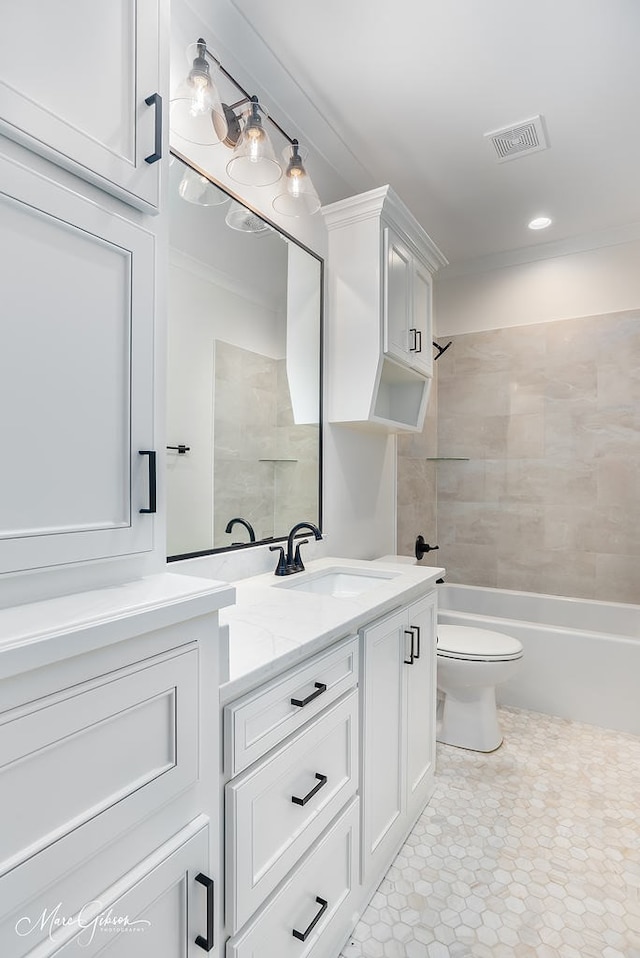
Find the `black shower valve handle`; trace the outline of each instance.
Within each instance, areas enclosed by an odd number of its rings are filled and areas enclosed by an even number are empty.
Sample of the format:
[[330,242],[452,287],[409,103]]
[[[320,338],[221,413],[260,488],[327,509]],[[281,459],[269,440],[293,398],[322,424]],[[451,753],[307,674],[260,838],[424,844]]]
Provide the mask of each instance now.
[[425,554],[431,551],[439,550],[439,545],[432,546],[425,542],[424,538],[421,534],[417,536],[415,544],[415,554],[418,561],[422,560]]

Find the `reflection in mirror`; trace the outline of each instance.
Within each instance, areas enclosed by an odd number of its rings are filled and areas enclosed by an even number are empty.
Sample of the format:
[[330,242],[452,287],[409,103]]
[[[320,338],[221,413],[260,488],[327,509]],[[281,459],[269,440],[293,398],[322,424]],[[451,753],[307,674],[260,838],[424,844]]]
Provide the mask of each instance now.
[[225,549],[238,544],[286,536],[293,523],[305,519],[321,524],[321,403],[320,396],[322,261],[224,192],[175,155],[170,166],[170,262],[168,300],[167,533],[169,558]]

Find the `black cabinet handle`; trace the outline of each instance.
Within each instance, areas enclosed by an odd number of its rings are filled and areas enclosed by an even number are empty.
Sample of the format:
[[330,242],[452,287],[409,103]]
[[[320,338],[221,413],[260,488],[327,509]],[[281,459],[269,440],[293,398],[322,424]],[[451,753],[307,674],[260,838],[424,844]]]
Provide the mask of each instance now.
[[295,929],[292,930],[293,936],[304,942],[325,912],[328,906],[328,902],[317,895],[315,901],[322,906],[303,933]]
[[195,944],[208,952],[212,950],[214,946],[214,883],[212,879],[200,872],[196,877],[195,880],[206,887],[207,895],[207,917],[206,938],[198,935],[195,940]]
[[138,454],[148,456],[149,508],[140,508],[138,512],[147,514],[156,513],[156,460],[156,452],[153,450],[140,450]]
[[416,351],[417,345],[417,338],[418,330],[412,327],[408,331],[413,334],[413,345],[409,346],[409,351]]
[[404,660],[404,664],[413,665],[416,657],[414,653],[414,639],[415,637],[413,629],[409,628],[404,630],[404,634],[407,635],[407,634],[411,636],[411,645],[410,658]]
[[415,333],[415,351],[419,353],[422,351],[422,331],[416,328]]
[[313,787],[302,799],[296,796],[292,796],[291,801],[297,805],[304,806],[327,782],[327,776],[316,772],[315,778],[319,780],[318,784]]
[[315,691],[311,693],[304,699],[291,698],[291,704],[298,707],[304,707],[324,692],[326,691],[328,685],[318,682],[314,682]]
[[145,104],[149,106],[153,105],[155,110],[155,125],[154,152],[145,158],[145,163],[152,164],[162,159],[162,96],[157,92],[145,98]]
[[[417,660],[420,658],[420,626],[409,626],[409,629],[413,632],[415,632],[417,641],[416,644],[417,651],[415,651],[414,655],[414,659]],[[413,646],[412,649],[413,652]]]

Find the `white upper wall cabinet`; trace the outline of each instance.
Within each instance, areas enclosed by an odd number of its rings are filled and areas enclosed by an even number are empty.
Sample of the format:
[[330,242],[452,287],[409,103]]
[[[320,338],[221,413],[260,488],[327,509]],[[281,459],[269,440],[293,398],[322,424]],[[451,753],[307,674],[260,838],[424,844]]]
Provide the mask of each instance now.
[[63,4],[42,0],[21,0],[4,13],[0,36],[0,132],[148,213],[158,211],[160,164],[155,158],[161,151],[162,129],[162,102],[153,95],[160,94],[159,43],[159,0],[111,0],[101,3],[84,0],[66,0]]
[[152,234],[25,167],[0,156],[0,284],[4,301],[0,333],[0,443],[3,464],[0,477],[0,573],[144,552],[153,547],[153,516],[143,512],[153,508],[153,457],[139,452],[153,450],[153,351],[155,238]]
[[391,189],[387,186],[325,207],[323,211],[329,234],[329,337],[329,419],[334,422],[365,423],[391,431],[404,430],[419,431],[423,424],[431,385],[432,367],[432,273],[447,260]]

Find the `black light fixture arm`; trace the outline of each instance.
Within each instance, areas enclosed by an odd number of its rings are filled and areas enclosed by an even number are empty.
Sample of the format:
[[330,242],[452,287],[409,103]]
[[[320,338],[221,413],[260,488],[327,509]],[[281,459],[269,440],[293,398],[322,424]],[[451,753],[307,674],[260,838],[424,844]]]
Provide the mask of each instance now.
[[[206,42],[203,38],[199,38],[197,42],[199,54],[205,56],[213,62],[224,76],[230,81],[243,96],[243,98],[230,106],[229,109],[234,110],[248,102],[258,102],[258,97],[249,93],[223,65],[218,59],[207,47]],[[291,145],[298,144],[297,139],[293,138],[268,114],[265,115],[267,119]]]

